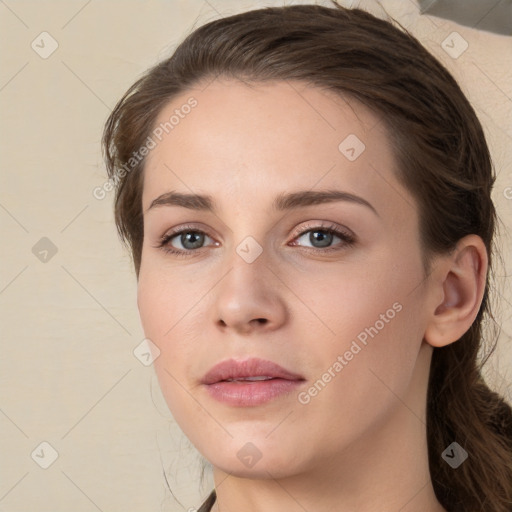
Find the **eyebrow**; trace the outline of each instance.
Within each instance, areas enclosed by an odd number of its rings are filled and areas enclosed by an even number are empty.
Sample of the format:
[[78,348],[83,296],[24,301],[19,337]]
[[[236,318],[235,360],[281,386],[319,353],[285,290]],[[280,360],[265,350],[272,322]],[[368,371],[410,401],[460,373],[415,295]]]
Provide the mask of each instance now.
[[[283,211],[320,204],[344,201],[362,205],[368,208],[378,216],[377,210],[366,200],[359,196],[344,191],[336,190],[306,190],[289,193],[281,193],[275,199],[272,205],[273,210],[278,211]],[[217,208],[214,200],[211,195],[192,194],[170,191],[159,196],[152,201],[145,213],[158,206],[176,206],[194,210],[216,212]]]

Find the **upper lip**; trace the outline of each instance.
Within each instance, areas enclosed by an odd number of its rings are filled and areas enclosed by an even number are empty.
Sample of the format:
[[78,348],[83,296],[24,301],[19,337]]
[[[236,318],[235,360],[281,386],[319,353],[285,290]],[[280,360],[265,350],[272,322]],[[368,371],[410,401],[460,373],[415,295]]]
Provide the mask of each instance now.
[[202,384],[211,384],[225,380],[249,377],[264,376],[275,378],[280,378],[288,380],[305,380],[302,376],[291,372],[285,369],[274,362],[257,358],[251,358],[243,361],[232,359],[224,360],[211,368],[205,375],[201,381]]

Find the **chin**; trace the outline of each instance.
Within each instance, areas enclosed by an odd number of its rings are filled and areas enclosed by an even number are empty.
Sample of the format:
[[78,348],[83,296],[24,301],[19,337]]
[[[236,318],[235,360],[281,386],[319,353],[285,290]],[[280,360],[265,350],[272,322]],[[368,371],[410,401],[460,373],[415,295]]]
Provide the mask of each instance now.
[[279,478],[284,478],[294,472],[293,467],[289,464],[276,463],[269,460],[264,461],[264,456],[251,467],[245,466],[236,456],[230,458],[219,456],[208,460],[213,467],[233,476],[240,478],[260,479]]
[[204,457],[215,467],[226,473],[242,478],[266,479],[271,478],[283,478],[295,473],[304,471],[305,458],[298,459],[297,447],[291,452],[283,446],[282,440],[277,438],[272,442],[265,438],[268,432],[264,435],[258,436],[237,436],[228,443],[224,444],[210,445],[198,448]]

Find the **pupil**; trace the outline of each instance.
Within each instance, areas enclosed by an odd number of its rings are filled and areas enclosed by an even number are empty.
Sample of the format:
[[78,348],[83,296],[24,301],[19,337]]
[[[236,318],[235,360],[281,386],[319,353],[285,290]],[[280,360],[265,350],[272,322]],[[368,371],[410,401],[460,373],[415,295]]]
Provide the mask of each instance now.
[[[314,242],[320,242],[320,247],[325,247],[330,245],[332,235],[333,234],[320,231],[314,231],[310,233],[310,241],[314,246]],[[315,240],[315,234],[319,234],[319,240],[318,237]]]
[[[203,241],[204,237],[204,235],[193,232],[189,232],[184,234],[183,234],[181,238],[182,245],[187,249],[192,249],[200,247]],[[187,242],[191,242],[192,243],[192,247],[187,247]]]

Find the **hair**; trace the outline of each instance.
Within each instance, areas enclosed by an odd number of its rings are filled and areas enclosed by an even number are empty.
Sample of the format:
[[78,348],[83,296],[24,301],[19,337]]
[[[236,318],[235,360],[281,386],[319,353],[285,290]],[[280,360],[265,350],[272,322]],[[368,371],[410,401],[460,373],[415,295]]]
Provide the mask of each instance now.
[[[483,315],[493,320],[489,305],[489,290],[494,249],[493,239],[497,217],[491,197],[495,176],[483,129],[472,107],[452,75],[404,28],[359,9],[346,9],[334,3],[333,7],[314,5],[299,5],[263,8],[215,20],[196,29],[177,47],[172,56],[151,68],[127,90],[107,120],[103,136],[103,150],[109,177],[116,183],[114,211],[116,226],[122,242],[131,249],[137,280],[139,275],[143,238],[142,191],[145,158],[119,179],[119,171],[150,135],[160,110],[176,96],[201,83],[223,77],[254,83],[294,80],[358,100],[377,113],[387,130],[397,163],[396,178],[411,192],[418,206],[422,252],[428,273],[432,256],[452,251],[460,239],[469,234],[481,236],[490,258],[484,295],[477,317],[467,332],[456,342],[442,348],[433,348],[426,405],[429,467],[436,498],[449,511],[469,511],[503,512],[512,510],[512,408],[502,397],[487,386],[482,376],[482,366],[495,348],[496,338],[487,358],[479,361],[479,350],[483,342]],[[469,453],[469,460],[453,470],[440,455],[454,440]],[[200,510],[209,510],[215,500],[214,490]]]

